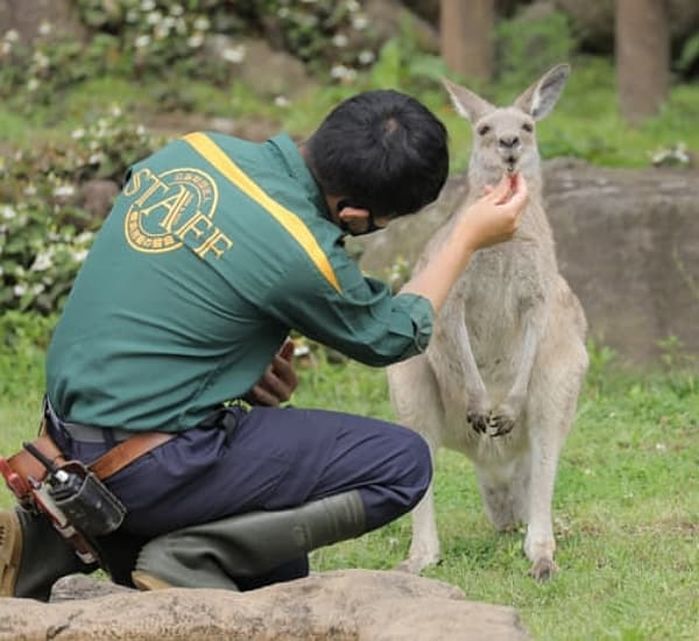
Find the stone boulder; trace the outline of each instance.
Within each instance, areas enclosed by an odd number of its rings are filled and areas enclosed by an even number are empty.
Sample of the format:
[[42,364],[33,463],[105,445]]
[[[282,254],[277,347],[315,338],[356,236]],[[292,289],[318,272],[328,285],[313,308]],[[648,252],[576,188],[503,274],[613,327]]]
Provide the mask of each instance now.
[[50,24],[53,33],[69,36],[82,39],[86,36],[86,29],[81,23],[74,3],[69,0],[1,0],[0,5],[0,36],[10,30],[15,29],[23,41],[32,41],[37,35],[43,22]]
[[[121,590],[112,594],[46,604],[28,600],[0,598],[0,641],[59,639],[63,641],[96,641],[109,639],[113,641],[274,641],[402,641],[409,638],[427,641],[522,641],[529,639],[513,608],[466,601],[461,591],[451,585],[398,572],[349,570],[316,574],[304,579],[244,593],[210,590],[174,589],[148,593]],[[80,579],[82,595],[86,579]]]
[[[685,354],[699,357],[699,174],[696,170],[655,168],[638,170],[593,167],[582,162],[560,159],[544,163],[545,195],[546,207],[555,237],[560,270],[580,299],[588,319],[591,336],[599,343],[614,348],[623,360],[632,365],[652,365],[663,351],[658,342],[674,336],[681,341]],[[423,213],[393,222],[389,232],[361,242],[363,268],[382,277],[400,255],[412,264],[428,239],[467,193],[466,177],[462,175],[449,181],[440,199]]]

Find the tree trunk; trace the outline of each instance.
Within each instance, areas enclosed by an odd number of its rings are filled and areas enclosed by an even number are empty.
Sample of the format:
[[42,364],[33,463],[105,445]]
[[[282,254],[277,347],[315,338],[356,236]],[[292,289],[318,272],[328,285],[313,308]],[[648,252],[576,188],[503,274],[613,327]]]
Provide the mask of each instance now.
[[637,124],[649,117],[656,115],[667,97],[669,87],[670,43],[666,0],[616,0],[616,25],[615,23],[617,82],[620,108],[623,117],[632,124]]
[[441,0],[440,9],[440,21],[441,53],[448,67],[463,78],[474,78],[489,80],[492,75],[492,44],[491,35],[493,30],[495,17],[494,0]]

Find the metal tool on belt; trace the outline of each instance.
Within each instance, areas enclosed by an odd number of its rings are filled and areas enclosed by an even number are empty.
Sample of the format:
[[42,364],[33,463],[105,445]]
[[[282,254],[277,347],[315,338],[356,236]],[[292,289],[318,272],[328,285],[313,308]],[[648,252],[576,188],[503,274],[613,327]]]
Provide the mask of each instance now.
[[66,461],[61,451],[43,428],[42,433],[33,443],[24,443],[21,451],[7,459],[0,457],[0,471],[5,479],[7,485],[23,508],[35,513],[40,512],[48,516],[56,530],[73,545],[79,558],[86,563],[100,562],[93,541],[97,537],[111,533],[120,526],[126,514],[125,507],[102,482],[144,454],[171,439],[173,434],[161,432],[149,432],[139,433],[115,446],[89,466],[77,461]]

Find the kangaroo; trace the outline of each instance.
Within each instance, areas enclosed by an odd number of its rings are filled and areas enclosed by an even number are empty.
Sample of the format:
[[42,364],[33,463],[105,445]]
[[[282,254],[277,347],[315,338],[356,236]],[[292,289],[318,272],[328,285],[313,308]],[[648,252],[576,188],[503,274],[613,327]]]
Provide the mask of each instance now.
[[[551,508],[558,457],[573,421],[581,385],[588,363],[585,346],[586,320],[579,301],[558,271],[552,233],[543,207],[541,169],[534,124],[549,114],[560,96],[571,67],[558,64],[533,84],[511,106],[499,109],[466,88],[443,81],[457,112],[470,121],[473,129],[473,145],[468,172],[469,192],[465,206],[477,199],[506,172],[523,174],[528,184],[529,199],[514,237],[508,242],[475,252],[467,269],[454,286],[435,323],[433,337],[425,353],[387,368],[391,400],[399,421],[424,435],[434,455],[440,445],[463,453],[473,461],[485,512],[498,531],[510,529],[522,522],[528,524],[523,550],[532,563],[530,574],[539,581],[547,580],[557,570]],[[413,536],[408,558],[399,568],[416,573],[439,560],[439,551],[432,486],[413,513]],[[453,221],[467,209],[464,205],[433,237],[415,266],[417,271],[446,237]]]

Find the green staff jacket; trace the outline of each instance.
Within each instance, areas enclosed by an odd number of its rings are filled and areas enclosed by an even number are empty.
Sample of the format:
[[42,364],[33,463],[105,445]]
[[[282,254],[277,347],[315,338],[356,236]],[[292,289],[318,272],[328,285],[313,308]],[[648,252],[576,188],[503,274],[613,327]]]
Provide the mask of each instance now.
[[294,142],[284,134],[260,144],[218,134],[193,133],[173,142],[131,168],[128,181],[105,222],[77,278],[51,343],[47,358],[47,392],[57,413],[65,420],[97,426],[144,430],[178,431],[191,428],[227,400],[242,396],[257,382],[292,328],[363,363],[380,367],[424,351],[432,331],[433,311],[428,299],[412,294],[393,295],[384,283],[364,276],[343,247],[341,229],[328,219],[325,201]]

